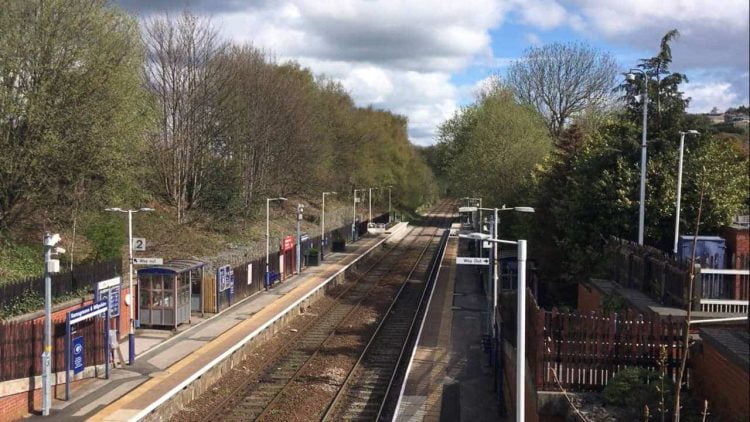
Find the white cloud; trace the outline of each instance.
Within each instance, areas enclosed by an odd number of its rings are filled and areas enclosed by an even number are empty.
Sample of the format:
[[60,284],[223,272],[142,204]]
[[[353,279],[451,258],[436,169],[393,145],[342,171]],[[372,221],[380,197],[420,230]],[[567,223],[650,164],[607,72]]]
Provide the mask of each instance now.
[[547,30],[555,28],[566,22],[568,18],[568,11],[555,0],[516,0],[515,3],[522,22],[528,25],[536,27],[543,30]]
[[427,1],[406,2],[394,0],[374,1],[329,0],[288,0],[281,2],[272,2],[243,11],[228,8],[228,13],[215,15],[215,19],[224,33],[235,40],[251,42],[258,47],[271,51],[280,60],[294,60],[318,73],[323,73],[340,80],[357,104],[388,109],[408,116],[410,136],[416,144],[432,143],[437,126],[456,110],[460,92],[451,82],[450,75],[480,61],[493,61],[489,30],[499,24],[506,10],[502,3],[490,0],[473,0],[457,2]]
[[741,104],[741,100],[737,94],[733,92],[731,84],[727,82],[708,82],[706,83],[690,83],[685,85],[684,90],[685,96],[690,97],[691,99],[689,110],[694,113],[704,113],[708,112],[715,107],[722,111],[730,107],[734,107]]
[[526,33],[524,37],[524,39],[529,45],[534,46],[539,46],[543,43],[541,39],[537,34],[533,33]]
[[[742,0],[640,0],[421,0],[415,1],[377,0],[191,0],[189,7],[197,13],[212,16],[215,24],[234,41],[247,42],[272,53],[279,61],[294,60],[318,73],[324,73],[341,81],[358,104],[390,109],[409,118],[410,136],[414,142],[423,144],[432,142],[436,127],[473,93],[476,84],[454,85],[450,76],[469,68],[468,74],[486,75],[488,70],[505,68],[515,57],[495,57],[489,30],[499,28],[506,16],[529,27],[524,39],[530,45],[541,43],[539,33],[561,28],[571,28],[583,37],[615,47],[626,46],[619,53],[633,56],[622,60],[624,66],[633,65],[642,52],[656,53],[661,36],[669,29],[678,28],[683,36],[672,44],[674,61],[672,69],[687,73],[693,82],[684,89],[693,99],[691,111],[747,101],[748,83],[748,0]],[[183,9],[185,3],[165,0],[116,0],[127,8],[144,14]]]

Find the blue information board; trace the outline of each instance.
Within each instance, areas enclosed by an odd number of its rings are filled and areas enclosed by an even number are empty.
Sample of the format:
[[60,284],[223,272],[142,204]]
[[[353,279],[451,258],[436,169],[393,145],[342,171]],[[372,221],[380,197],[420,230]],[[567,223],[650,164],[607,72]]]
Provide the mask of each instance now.
[[72,352],[71,365],[73,369],[74,374],[77,374],[83,371],[85,367],[84,344],[84,336],[79,336],[72,339]]
[[109,301],[109,310],[110,318],[116,317],[120,315],[120,286],[115,286],[110,288],[108,297]]

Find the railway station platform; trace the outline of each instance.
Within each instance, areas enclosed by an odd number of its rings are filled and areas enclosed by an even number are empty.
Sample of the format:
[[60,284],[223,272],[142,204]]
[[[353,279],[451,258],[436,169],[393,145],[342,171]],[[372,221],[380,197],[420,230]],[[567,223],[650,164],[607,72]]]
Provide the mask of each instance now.
[[[347,247],[347,253],[330,253],[320,266],[308,268],[305,272],[292,277],[270,290],[261,292],[238,303],[220,313],[168,338],[151,335],[144,339],[140,350],[151,347],[137,355],[135,365],[113,369],[109,380],[95,379],[73,392],[70,402],[54,401],[50,416],[55,420],[70,421],[86,420],[110,421],[161,420],[161,408],[179,407],[216,381],[225,370],[240,361],[249,347],[269,337],[317,296],[326,292],[324,288],[329,282],[342,280],[347,270],[391,238],[397,238],[405,232],[406,223],[400,223],[387,233],[365,237]],[[37,420],[49,419],[35,416]]]
[[[399,399],[395,421],[401,422],[432,421],[501,421],[496,394],[493,390],[493,374],[488,355],[481,347],[482,336],[486,331],[487,317],[486,298],[476,267],[469,265],[456,266],[456,256],[469,256],[458,236],[450,235],[439,273]],[[452,232],[458,233],[461,223],[454,223]]]

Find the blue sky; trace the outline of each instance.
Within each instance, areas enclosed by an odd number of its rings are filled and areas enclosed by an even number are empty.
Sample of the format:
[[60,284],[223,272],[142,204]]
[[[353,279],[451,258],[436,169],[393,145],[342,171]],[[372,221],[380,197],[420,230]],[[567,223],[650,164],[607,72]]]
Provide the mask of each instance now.
[[749,2],[745,0],[555,0],[407,0],[184,0],[116,0],[120,5],[144,18],[154,14],[175,13],[186,6],[193,12],[209,19],[226,38],[239,43],[250,43],[269,52],[279,61],[293,60],[340,81],[359,105],[388,109],[408,117],[410,137],[415,144],[432,144],[437,126],[463,105],[469,103],[484,78],[494,73],[503,75],[509,62],[520,57],[527,47],[552,42],[582,41],[610,53],[624,71],[636,64],[639,58],[649,57],[657,52],[661,35],[676,27],[682,34],[673,44],[673,70],[686,73],[691,81],[683,87],[686,95],[692,98],[690,112],[706,112],[715,106],[720,109],[748,103]]

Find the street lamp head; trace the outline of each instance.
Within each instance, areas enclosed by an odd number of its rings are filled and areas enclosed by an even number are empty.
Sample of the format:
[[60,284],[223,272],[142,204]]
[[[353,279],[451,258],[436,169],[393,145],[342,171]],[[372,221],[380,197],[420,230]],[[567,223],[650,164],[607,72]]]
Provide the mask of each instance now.
[[113,207],[115,208],[105,208],[105,211],[117,212],[121,212],[123,211],[122,209],[118,207]]
[[519,212],[530,213],[534,213],[535,211],[536,210],[532,207],[522,206],[518,207],[513,207],[514,211]]
[[287,201],[287,198],[283,197],[278,197],[277,199],[281,201]]
[[145,208],[141,208],[137,211],[139,211],[147,212],[154,211],[156,210],[153,208],[147,207],[143,207]]
[[636,78],[635,74],[631,72],[629,72],[624,76],[626,76],[626,80],[629,82],[634,82]]
[[695,130],[692,129],[687,131],[687,134],[694,135],[701,135],[699,134],[701,133],[696,130]]
[[460,234],[459,237],[462,238],[477,240],[486,240],[491,238],[490,234],[474,232],[472,233],[464,234]]

